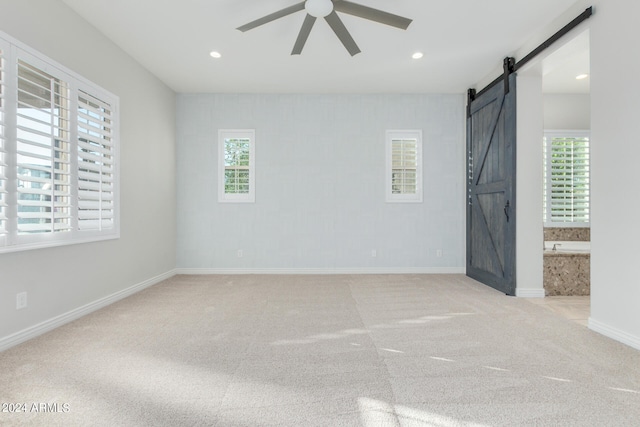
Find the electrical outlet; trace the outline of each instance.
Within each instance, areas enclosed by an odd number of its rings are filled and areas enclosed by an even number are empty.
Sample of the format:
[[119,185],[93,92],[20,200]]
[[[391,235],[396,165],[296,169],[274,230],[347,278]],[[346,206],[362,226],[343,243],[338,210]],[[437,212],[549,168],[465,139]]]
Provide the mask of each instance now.
[[22,309],[27,307],[27,292],[21,292],[16,295],[16,308],[17,310]]
[[436,255],[437,257],[441,257],[443,256],[443,252],[442,249],[437,249],[436,251]]
[[243,256],[243,250],[241,249],[240,248],[237,252],[237,256],[238,258],[242,258]]
[[377,251],[376,249],[372,249],[371,253],[371,257],[375,257],[373,258],[377,257]]

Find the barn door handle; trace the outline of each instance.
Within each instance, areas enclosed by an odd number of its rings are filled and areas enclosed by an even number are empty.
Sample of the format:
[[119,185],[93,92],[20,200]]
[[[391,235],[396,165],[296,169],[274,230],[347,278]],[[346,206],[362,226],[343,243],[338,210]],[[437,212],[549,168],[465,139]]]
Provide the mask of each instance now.
[[504,212],[506,217],[507,222],[509,222],[509,217],[510,201],[508,200],[504,208]]

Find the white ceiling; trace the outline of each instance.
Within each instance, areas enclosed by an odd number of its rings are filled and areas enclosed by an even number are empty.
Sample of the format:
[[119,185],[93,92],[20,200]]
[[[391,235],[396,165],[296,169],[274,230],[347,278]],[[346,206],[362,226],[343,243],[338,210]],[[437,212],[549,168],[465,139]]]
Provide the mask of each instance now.
[[544,59],[542,63],[543,81],[543,89],[545,93],[589,93],[590,89],[590,77],[577,81],[576,76],[590,73],[590,64],[589,31],[584,31],[567,43]]
[[[361,4],[413,19],[412,23],[406,31],[347,15],[339,15],[363,52],[351,58],[324,20],[318,20],[301,55],[291,57],[290,53],[306,13],[301,11],[244,33],[234,28],[299,2],[291,0],[62,0],[174,90],[183,93],[211,92],[216,93],[411,93],[463,93],[502,63],[502,58],[511,55],[531,37],[537,29],[548,24],[573,4],[575,0],[354,0]],[[222,52],[222,58],[215,60],[208,55],[213,49]],[[410,56],[416,51],[424,51],[424,58],[414,61]]]

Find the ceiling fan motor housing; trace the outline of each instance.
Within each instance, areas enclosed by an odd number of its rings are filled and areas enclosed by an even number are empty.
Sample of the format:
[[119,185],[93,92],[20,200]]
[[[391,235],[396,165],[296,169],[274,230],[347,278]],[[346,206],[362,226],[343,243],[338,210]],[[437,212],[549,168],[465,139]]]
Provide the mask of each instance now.
[[236,28],[244,32],[294,13],[305,10],[306,14],[304,21],[291,54],[300,55],[317,18],[324,18],[351,56],[355,55],[361,52],[358,46],[336,12],[344,13],[406,30],[413,20],[406,18],[346,0],[305,0]]
[[305,8],[308,14],[317,18],[322,18],[328,16],[332,12],[334,8],[332,0],[306,0],[305,4]]

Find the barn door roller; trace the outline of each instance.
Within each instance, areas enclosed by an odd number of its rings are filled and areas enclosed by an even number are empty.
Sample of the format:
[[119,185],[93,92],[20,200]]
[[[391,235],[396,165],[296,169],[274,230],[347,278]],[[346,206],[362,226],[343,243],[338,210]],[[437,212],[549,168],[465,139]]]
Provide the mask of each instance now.
[[516,63],[515,58],[511,57],[506,57],[503,62],[503,71],[504,91],[505,95],[509,93],[509,78],[510,74],[514,72]]

